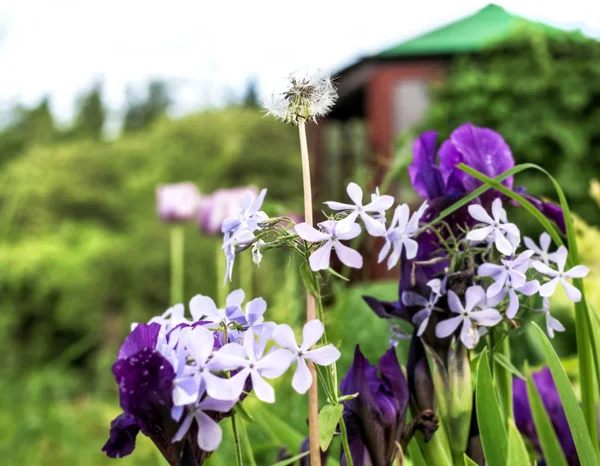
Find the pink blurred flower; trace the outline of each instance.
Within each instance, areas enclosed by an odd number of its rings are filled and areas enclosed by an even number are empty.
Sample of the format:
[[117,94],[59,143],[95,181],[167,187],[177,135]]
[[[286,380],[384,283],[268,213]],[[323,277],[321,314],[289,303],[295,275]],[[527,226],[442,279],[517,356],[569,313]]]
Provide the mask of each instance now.
[[157,204],[157,212],[160,219],[166,222],[179,222],[191,220],[195,218],[201,201],[201,194],[195,185],[190,182],[184,182],[175,184],[163,185],[159,185],[156,190]]
[[225,219],[236,215],[241,211],[244,195],[249,192],[256,198],[258,195],[258,189],[254,187],[242,187],[230,189],[220,189],[207,196],[202,197],[197,214],[197,220],[200,230],[205,234],[211,236],[221,235],[221,228]]

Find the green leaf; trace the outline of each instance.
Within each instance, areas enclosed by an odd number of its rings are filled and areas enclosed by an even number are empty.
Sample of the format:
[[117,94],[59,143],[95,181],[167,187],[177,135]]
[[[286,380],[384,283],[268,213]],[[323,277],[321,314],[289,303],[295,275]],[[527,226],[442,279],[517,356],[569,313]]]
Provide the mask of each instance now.
[[565,457],[553,427],[549,416],[546,410],[530,373],[527,373],[527,391],[537,435],[539,439],[542,450],[547,466],[568,466]]
[[478,466],[477,463],[476,463],[465,454],[464,455],[464,465],[467,466]]
[[600,463],[600,459],[596,456],[589,431],[586,425],[584,416],[566,373],[559,359],[550,342],[541,329],[537,324],[533,323],[535,329],[542,344],[542,348],[549,366],[568,420],[571,431],[579,457],[582,466],[596,466]]
[[351,400],[355,398],[359,395],[358,391],[357,393],[342,396],[338,398],[338,401],[341,402],[347,401]]
[[285,466],[290,465],[303,458],[309,454],[310,452],[308,451],[294,456],[285,460],[272,464],[272,466]]
[[420,448],[416,438],[413,438],[409,443],[407,448],[408,456],[411,461],[413,466],[427,466],[427,463]]
[[522,437],[512,419],[510,419],[508,425],[508,456],[507,465],[522,465],[531,464],[532,462]]
[[525,376],[513,365],[509,358],[505,355],[501,353],[493,353],[494,360],[508,371],[517,377],[525,380]]
[[252,410],[256,421],[261,427],[270,437],[273,442],[278,446],[284,445],[292,453],[298,452],[301,444],[304,439],[304,435],[296,430],[294,427],[284,421],[280,416],[273,413],[263,404],[257,404],[252,406]]
[[481,437],[483,449],[486,460],[488,466],[506,466],[507,462],[508,439],[503,420],[500,412],[498,399],[496,398],[489,365],[487,351],[487,347],[481,354],[477,375],[476,405],[477,419]]
[[343,412],[343,405],[339,404],[333,405],[329,404],[324,406],[321,410],[318,417],[319,423],[319,435],[320,447],[322,451],[326,451],[328,449],[335,432],[335,431]]

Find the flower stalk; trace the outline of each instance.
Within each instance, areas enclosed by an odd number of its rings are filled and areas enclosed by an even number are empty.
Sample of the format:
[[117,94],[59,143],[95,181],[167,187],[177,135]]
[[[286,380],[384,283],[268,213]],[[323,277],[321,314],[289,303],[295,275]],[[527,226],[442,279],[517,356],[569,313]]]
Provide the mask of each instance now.
[[[310,457],[310,462],[311,466],[320,466],[321,462],[319,438],[318,415],[318,395],[317,372],[314,364],[310,363],[309,366],[313,381],[308,393]],[[311,227],[313,224],[313,211],[311,182],[310,165],[306,132],[305,118],[298,118],[298,125],[301,153],[303,182],[304,202],[304,210],[305,220]],[[307,290],[306,299],[306,317],[307,321],[316,319],[316,298]]]
[[171,226],[170,239],[171,271],[171,288],[170,292],[171,304],[179,303],[183,301],[184,289],[184,226],[175,224]]

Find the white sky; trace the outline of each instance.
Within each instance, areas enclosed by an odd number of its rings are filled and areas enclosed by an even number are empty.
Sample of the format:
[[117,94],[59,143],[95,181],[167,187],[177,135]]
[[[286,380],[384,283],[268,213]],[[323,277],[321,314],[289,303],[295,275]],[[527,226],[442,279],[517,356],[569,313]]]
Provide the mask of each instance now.
[[[75,96],[99,78],[104,82],[105,99],[117,117],[124,104],[127,84],[142,85],[152,78],[163,78],[176,84],[177,114],[203,106],[220,104],[231,94],[241,94],[249,77],[257,77],[263,97],[290,72],[310,66],[333,70],[362,56],[376,52],[416,35],[469,14],[486,5],[487,1],[469,0],[439,1],[433,0],[308,0],[302,1],[270,0],[0,0],[0,108],[5,110],[15,103],[35,104],[43,95],[51,95],[53,109],[64,121],[71,117]],[[600,38],[600,3],[596,0],[498,0],[498,4],[517,14],[569,29],[579,28],[589,35]]]

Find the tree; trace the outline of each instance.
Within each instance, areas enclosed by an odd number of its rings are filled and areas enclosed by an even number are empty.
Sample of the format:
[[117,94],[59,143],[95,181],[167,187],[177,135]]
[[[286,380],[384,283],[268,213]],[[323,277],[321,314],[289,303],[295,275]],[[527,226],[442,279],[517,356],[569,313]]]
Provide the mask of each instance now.
[[99,140],[102,138],[103,130],[106,118],[106,109],[104,106],[102,98],[102,84],[98,82],[86,93],[82,94],[78,100],[74,125],[72,131],[72,135],[78,137],[84,137]]
[[139,131],[148,127],[160,117],[165,115],[171,104],[170,92],[168,84],[163,81],[157,80],[149,82],[146,98],[140,98],[131,91],[128,92],[128,107],[126,111],[123,127],[123,132],[134,132]]
[[260,107],[260,103],[258,98],[257,81],[254,77],[248,81],[245,93],[243,98],[242,105],[249,108],[256,108]]

